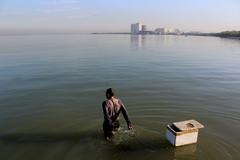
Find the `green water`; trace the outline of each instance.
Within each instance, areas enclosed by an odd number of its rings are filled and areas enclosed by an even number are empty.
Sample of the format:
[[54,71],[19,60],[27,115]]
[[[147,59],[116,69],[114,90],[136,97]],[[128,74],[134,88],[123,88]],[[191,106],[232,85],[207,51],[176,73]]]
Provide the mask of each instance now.
[[[181,160],[236,160],[240,158],[240,41],[211,37],[157,36],[101,35],[44,35],[40,36],[0,36],[0,160],[80,160],[97,159],[101,160],[123,159],[152,160],[156,159]],[[102,125],[103,118],[101,104],[104,99],[105,91],[109,87],[113,87],[116,91],[117,96],[124,102],[127,108],[135,130],[130,132],[126,132],[126,124],[122,118],[122,130],[116,134],[114,141],[110,143],[103,140]],[[172,122],[185,120],[195,119],[204,124],[205,128],[200,130],[198,144],[176,148],[172,147],[165,138],[166,125]]]

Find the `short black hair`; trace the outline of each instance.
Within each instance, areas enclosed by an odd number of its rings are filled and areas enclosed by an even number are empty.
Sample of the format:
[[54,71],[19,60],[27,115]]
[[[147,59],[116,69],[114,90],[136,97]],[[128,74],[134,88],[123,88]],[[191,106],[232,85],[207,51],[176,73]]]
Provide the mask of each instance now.
[[108,88],[106,91],[106,95],[107,99],[109,99],[113,97],[115,95],[112,88]]

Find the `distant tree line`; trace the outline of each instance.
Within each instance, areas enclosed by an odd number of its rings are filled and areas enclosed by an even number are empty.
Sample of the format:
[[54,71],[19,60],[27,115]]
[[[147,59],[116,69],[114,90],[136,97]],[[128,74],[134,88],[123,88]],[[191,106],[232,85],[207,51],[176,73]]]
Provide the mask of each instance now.
[[199,32],[198,34],[198,32],[194,33],[195,32],[183,33],[183,35],[201,36],[215,36],[225,38],[235,38],[240,39],[240,31],[222,31],[224,32],[214,33],[203,33]]
[[216,36],[223,37],[240,37],[240,31],[225,31],[223,32],[213,34]]

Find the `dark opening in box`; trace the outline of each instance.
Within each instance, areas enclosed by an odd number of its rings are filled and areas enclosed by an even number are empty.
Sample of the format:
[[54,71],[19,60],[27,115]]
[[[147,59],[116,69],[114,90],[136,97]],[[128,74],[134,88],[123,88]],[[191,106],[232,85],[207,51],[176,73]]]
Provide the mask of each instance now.
[[181,130],[177,128],[177,127],[172,124],[169,126],[176,132],[181,132]]

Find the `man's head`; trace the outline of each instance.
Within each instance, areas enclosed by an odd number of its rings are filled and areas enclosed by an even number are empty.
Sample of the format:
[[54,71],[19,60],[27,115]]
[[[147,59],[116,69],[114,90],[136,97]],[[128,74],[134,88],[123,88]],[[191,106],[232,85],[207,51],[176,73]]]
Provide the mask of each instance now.
[[109,99],[110,99],[115,95],[112,89],[113,88],[108,88],[106,91],[106,98]]

